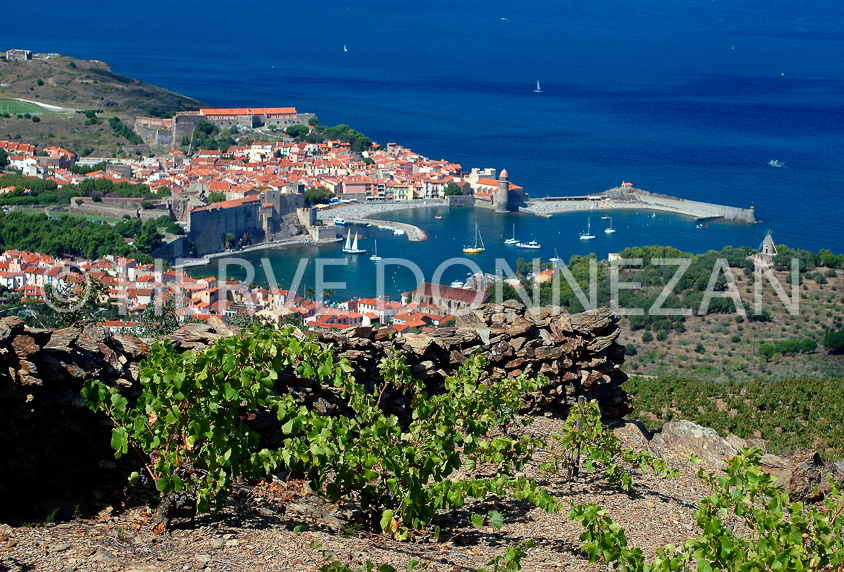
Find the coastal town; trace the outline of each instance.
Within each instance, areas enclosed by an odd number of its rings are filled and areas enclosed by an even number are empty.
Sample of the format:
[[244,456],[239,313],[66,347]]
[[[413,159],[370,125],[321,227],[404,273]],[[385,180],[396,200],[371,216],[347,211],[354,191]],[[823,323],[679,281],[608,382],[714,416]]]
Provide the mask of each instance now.
[[[8,167],[27,177],[55,182],[59,189],[74,188],[90,180],[147,185],[154,197],[79,196],[49,214],[120,219],[160,219],[163,214],[171,218],[184,232],[163,232],[161,244],[150,255],[173,262],[193,256],[223,254],[261,243],[271,246],[288,240],[326,242],[336,241],[339,227],[331,221],[335,207],[366,209],[368,205],[407,206],[442,202],[450,185],[452,196],[487,204],[489,208],[508,208],[495,201],[495,194],[522,196],[522,188],[509,182],[505,170],[498,179],[495,169],[473,169],[465,174],[461,165],[428,158],[392,142],[355,153],[346,142],[332,140],[317,144],[284,140],[231,146],[226,150],[197,150],[189,154],[174,148],[162,155],[132,158],[81,158],[66,149],[51,146],[40,150],[28,143],[0,140],[0,147],[8,157]],[[477,288],[440,286],[435,293],[427,283],[398,300],[364,298],[331,303],[318,302],[299,293],[273,288],[252,288],[234,281],[220,283],[218,278],[195,278],[180,270],[136,262],[130,258],[110,255],[96,260],[76,256],[64,258],[10,249],[0,255],[0,285],[19,294],[20,301],[48,299],[44,290],[58,292],[90,280],[106,286],[98,303],[120,308],[121,318],[103,323],[112,330],[127,329],[148,306],[175,296],[179,320],[229,319],[239,314],[262,317],[275,323],[301,320],[316,328],[333,329],[391,323],[398,331],[436,327],[452,319],[454,311],[471,303],[479,292],[484,299],[484,277],[479,278]],[[297,114],[292,108],[200,110],[201,116],[229,126],[254,127],[259,116],[266,120],[269,112]],[[316,205],[305,205],[306,189],[325,189],[334,200]],[[14,193],[16,187],[0,188],[0,196]],[[13,206],[4,210],[45,211]],[[73,167],[100,167],[85,173]],[[313,116],[298,115],[303,121]]]
[[[490,168],[465,170],[460,164],[432,159],[392,142],[385,145],[349,136],[347,140],[309,137],[322,128],[314,115],[288,107],[208,109],[178,113],[170,119],[135,117],[134,131],[157,152],[136,153],[134,157],[82,157],[59,146],[39,148],[28,142],[0,141],[8,169],[25,177],[21,183],[0,189],[0,198],[11,199],[4,211],[45,212],[52,218],[68,215],[115,226],[115,221],[154,221],[161,239],[146,253],[169,266],[142,264],[124,255],[53,257],[43,253],[8,250],[0,258],[0,284],[20,294],[20,301],[45,299],[45,287],[64,289],[93,279],[107,288],[99,303],[119,308],[120,319],[107,321],[110,328],[126,328],[150,305],[175,297],[180,320],[258,316],[276,324],[299,319],[314,327],[330,329],[390,324],[400,331],[436,327],[448,322],[456,310],[484,300],[486,288],[497,278],[480,274],[452,286],[422,284],[399,299],[322,300],[322,292],[295,292],[191,276],[184,270],[236,252],[308,242],[319,245],[342,240],[344,225],[382,222],[372,218],[382,211],[431,205],[483,208],[499,213],[516,212],[545,217],[569,210],[646,207],[706,218],[730,218],[752,222],[754,211],[684,201],[635,189],[629,181],[601,194],[531,199],[522,187],[510,182],[507,171]],[[25,186],[27,180],[52,182],[59,191],[71,190],[68,205],[42,205],[35,193]],[[194,142],[211,133],[235,142],[224,149],[194,148]],[[409,240],[426,240],[423,229],[393,222],[395,234],[406,234]],[[145,196],[107,191],[121,184],[144,190]],[[102,183],[106,192],[73,193],[74,188],[87,189]],[[529,276],[539,282],[553,278],[548,270]]]
[[[386,298],[361,298],[332,303],[320,301],[284,289],[255,287],[232,280],[221,281],[213,277],[197,279],[177,270],[165,270],[155,265],[140,265],[130,259],[110,256],[99,260],[61,259],[37,253],[8,250],[0,255],[0,286],[12,292],[25,304],[51,303],[51,293],[64,293],[73,288],[83,295],[88,291],[98,296],[97,303],[115,308],[120,319],[103,320],[101,325],[115,333],[132,328],[144,310],[173,298],[173,307],[179,321],[207,321],[213,317],[226,321],[239,315],[254,317],[276,325],[288,323],[303,323],[313,328],[331,330],[392,324],[396,331],[421,331],[430,327],[437,327],[452,321],[454,312],[488,298],[487,294],[476,289],[423,284],[416,291],[405,293],[399,301]],[[94,284],[103,285],[101,290],[90,287]]]

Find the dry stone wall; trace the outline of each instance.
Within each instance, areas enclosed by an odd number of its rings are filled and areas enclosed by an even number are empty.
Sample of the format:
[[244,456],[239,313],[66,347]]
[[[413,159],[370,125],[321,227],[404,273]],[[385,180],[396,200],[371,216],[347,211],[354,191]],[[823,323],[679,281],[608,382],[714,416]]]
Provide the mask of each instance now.
[[[0,521],[13,515],[36,514],[47,506],[80,505],[83,511],[90,496],[78,494],[82,490],[119,493],[132,460],[129,456],[116,461],[110,446],[110,420],[87,409],[79,393],[85,379],[93,377],[118,388],[130,399],[139,393],[138,366],[149,352],[149,343],[129,335],[112,334],[97,326],[52,330],[28,328],[17,316],[0,319]],[[581,394],[598,401],[607,417],[620,417],[631,410],[630,402],[620,385],[627,379],[619,367],[623,360],[623,348],[616,343],[618,317],[606,310],[574,315],[546,307],[532,314],[516,302],[483,306],[460,318],[456,327],[438,329],[429,333],[397,335],[393,328],[354,328],[342,332],[318,334],[319,342],[350,361],[356,380],[367,385],[376,383],[381,358],[403,353],[414,374],[424,380],[433,394],[441,390],[443,380],[473,354],[484,353],[488,359],[485,381],[523,374],[548,378],[545,388],[527,397],[527,412],[565,413]],[[330,414],[343,413],[345,407],[336,389],[282,374],[278,390],[291,392],[300,402]],[[187,325],[169,337],[177,350],[202,350],[218,339],[238,333],[213,318],[209,323]],[[266,416],[257,416],[256,427],[270,445],[283,437]],[[409,411],[403,395],[391,395],[381,403],[401,417]]]

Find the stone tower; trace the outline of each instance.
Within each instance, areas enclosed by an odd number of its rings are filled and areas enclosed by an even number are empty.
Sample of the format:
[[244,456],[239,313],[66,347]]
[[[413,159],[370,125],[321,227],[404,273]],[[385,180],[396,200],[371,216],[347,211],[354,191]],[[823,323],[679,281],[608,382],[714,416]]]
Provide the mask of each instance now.
[[771,258],[775,257],[778,253],[770,230],[769,229],[761,245],[760,249],[760,253],[764,256],[771,257]]
[[509,212],[509,178],[507,170],[505,169],[501,171],[498,182],[498,189],[493,198],[493,204],[495,212],[504,213]]

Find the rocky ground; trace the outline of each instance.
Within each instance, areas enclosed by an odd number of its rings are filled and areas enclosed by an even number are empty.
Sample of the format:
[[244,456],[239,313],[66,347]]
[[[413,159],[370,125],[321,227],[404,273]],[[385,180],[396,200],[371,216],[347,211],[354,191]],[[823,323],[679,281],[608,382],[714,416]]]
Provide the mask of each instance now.
[[[241,488],[222,514],[215,518],[201,518],[193,522],[180,522],[170,535],[157,536],[152,529],[152,510],[143,506],[124,511],[108,506],[95,518],[73,520],[69,522],[0,529],[0,570],[101,570],[105,571],[200,570],[317,570],[324,559],[309,546],[316,540],[340,560],[360,564],[368,559],[378,563],[389,563],[403,570],[411,559],[431,563],[430,570],[474,570],[510,545],[532,538],[538,542],[525,562],[525,570],[568,569],[591,569],[577,551],[579,526],[562,515],[552,515],[519,503],[492,500],[467,506],[465,511],[445,516],[439,524],[443,527],[440,543],[421,536],[413,541],[401,543],[345,525],[323,514],[336,507],[322,507],[301,482],[275,482],[269,485]],[[665,542],[681,540],[694,531],[691,512],[704,491],[686,466],[682,476],[667,482],[645,475],[638,476],[635,493],[628,495],[614,491],[598,478],[568,483],[547,483],[563,499],[578,502],[596,502],[607,507],[618,521],[630,529],[633,542],[652,549]],[[474,531],[464,524],[469,513],[484,513],[496,507],[507,519],[502,529]],[[544,435],[559,430],[562,420],[539,418],[529,432]],[[625,431],[635,447],[636,431]]]
[[[126,510],[108,505],[96,517],[21,527],[0,526],[0,570],[14,572],[28,570],[135,571],[205,570],[222,571],[253,570],[317,570],[326,560],[309,546],[315,541],[341,561],[360,566],[367,560],[405,570],[408,562],[415,559],[438,571],[470,571],[485,565],[488,560],[518,542],[533,539],[536,543],[522,564],[525,571],[566,570],[601,570],[599,565],[589,563],[579,550],[580,525],[563,514],[549,514],[523,503],[490,498],[440,517],[436,523],[443,528],[439,542],[421,534],[407,542],[397,542],[348,523],[348,510],[321,503],[301,480],[242,486],[218,516],[179,520],[170,534],[158,535],[152,531],[153,509],[143,505]],[[567,482],[551,479],[533,467],[526,472],[567,503],[596,503],[606,508],[610,516],[624,527],[631,543],[652,556],[656,548],[667,543],[678,543],[699,533],[692,515],[699,500],[710,492],[694,475],[695,466],[686,460],[691,451],[699,455],[710,469],[746,443],[735,438],[721,439],[710,430],[683,421],[672,425],[653,438],[631,422],[615,429],[620,439],[633,450],[649,449],[679,470],[680,476],[666,480],[634,471],[636,485],[629,495],[610,485],[598,474]],[[484,514],[491,509],[497,509],[505,516],[504,528],[475,530],[466,524],[471,513]],[[563,420],[540,416],[523,431],[545,437],[560,430]]]

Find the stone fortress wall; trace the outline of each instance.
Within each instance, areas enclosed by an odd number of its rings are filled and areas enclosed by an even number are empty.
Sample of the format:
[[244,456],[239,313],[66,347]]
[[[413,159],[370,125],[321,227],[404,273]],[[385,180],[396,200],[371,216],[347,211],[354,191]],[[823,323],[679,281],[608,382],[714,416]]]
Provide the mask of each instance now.
[[164,119],[144,117],[136,117],[133,129],[141,137],[144,142],[153,147],[164,148],[175,148],[181,145],[182,139],[186,137],[190,139],[198,122],[203,119],[215,125],[220,129],[236,127],[253,128],[265,126],[283,129],[293,125],[307,125],[309,120],[317,116],[311,113],[300,113],[287,117],[242,116],[226,118],[216,118],[203,115],[198,112],[184,112],[176,114],[172,119]]

